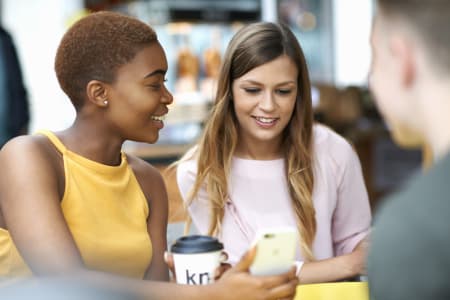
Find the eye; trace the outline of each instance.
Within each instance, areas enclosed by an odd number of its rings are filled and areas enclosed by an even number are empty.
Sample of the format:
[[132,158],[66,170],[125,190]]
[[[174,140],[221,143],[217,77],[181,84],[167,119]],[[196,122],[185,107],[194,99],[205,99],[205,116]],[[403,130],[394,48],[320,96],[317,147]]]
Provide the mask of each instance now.
[[153,90],[157,91],[160,90],[163,86],[166,81],[167,83],[167,79],[163,79],[161,84],[160,82],[157,83],[153,83],[148,85],[148,87],[152,89]]
[[256,88],[251,87],[253,88],[244,88],[244,90],[246,93],[253,94],[259,93],[262,90],[259,88],[254,87]]
[[279,89],[275,91],[277,92],[275,93],[282,95],[288,95],[292,93],[292,89]]

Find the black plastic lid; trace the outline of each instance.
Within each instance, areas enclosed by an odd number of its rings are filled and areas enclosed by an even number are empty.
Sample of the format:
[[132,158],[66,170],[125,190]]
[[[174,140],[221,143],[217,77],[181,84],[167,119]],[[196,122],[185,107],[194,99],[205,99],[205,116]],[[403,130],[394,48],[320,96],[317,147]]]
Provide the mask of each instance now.
[[184,236],[177,239],[175,243],[171,247],[171,252],[175,253],[186,254],[191,254],[209,252],[221,250],[223,249],[223,244],[219,242],[216,238],[210,236],[200,235],[190,235],[188,236]]

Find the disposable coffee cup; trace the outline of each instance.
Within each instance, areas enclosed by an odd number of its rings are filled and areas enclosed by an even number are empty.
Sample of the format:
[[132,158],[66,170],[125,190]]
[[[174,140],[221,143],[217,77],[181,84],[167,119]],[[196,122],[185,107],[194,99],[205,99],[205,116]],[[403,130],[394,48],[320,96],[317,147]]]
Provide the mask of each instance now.
[[214,281],[214,273],[221,261],[223,246],[217,239],[209,236],[199,235],[192,235],[188,236],[184,236],[176,240],[174,244],[171,247],[171,251],[173,258],[175,269],[176,281],[181,284],[196,285],[203,285],[208,284]]

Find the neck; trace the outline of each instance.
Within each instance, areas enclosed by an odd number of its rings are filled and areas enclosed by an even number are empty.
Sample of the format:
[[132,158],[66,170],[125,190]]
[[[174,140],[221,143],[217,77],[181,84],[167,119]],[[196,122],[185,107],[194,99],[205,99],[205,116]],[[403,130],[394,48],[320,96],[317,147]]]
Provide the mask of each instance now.
[[118,165],[121,161],[120,153],[123,141],[112,135],[96,124],[90,124],[86,121],[80,122],[77,119],[71,127],[62,132],[66,146],[72,151],[94,161],[108,165]]
[[258,160],[272,160],[281,158],[283,155],[282,150],[280,145],[282,141],[276,142],[272,141],[268,142],[259,142],[249,141],[246,139],[240,139],[236,148],[234,155],[240,158]]

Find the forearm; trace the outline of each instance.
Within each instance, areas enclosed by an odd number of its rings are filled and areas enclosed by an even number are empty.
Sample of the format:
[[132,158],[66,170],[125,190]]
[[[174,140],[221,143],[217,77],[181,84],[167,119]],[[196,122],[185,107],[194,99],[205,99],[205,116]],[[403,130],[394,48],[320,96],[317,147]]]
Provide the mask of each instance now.
[[328,282],[337,281],[353,277],[359,274],[359,269],[355,266],[359,264],[354,261],[353,257],[349,254],[318,261],[304,263],[301,269],[299,274],[299,278],[300,284],[316,283],[323,282]]

